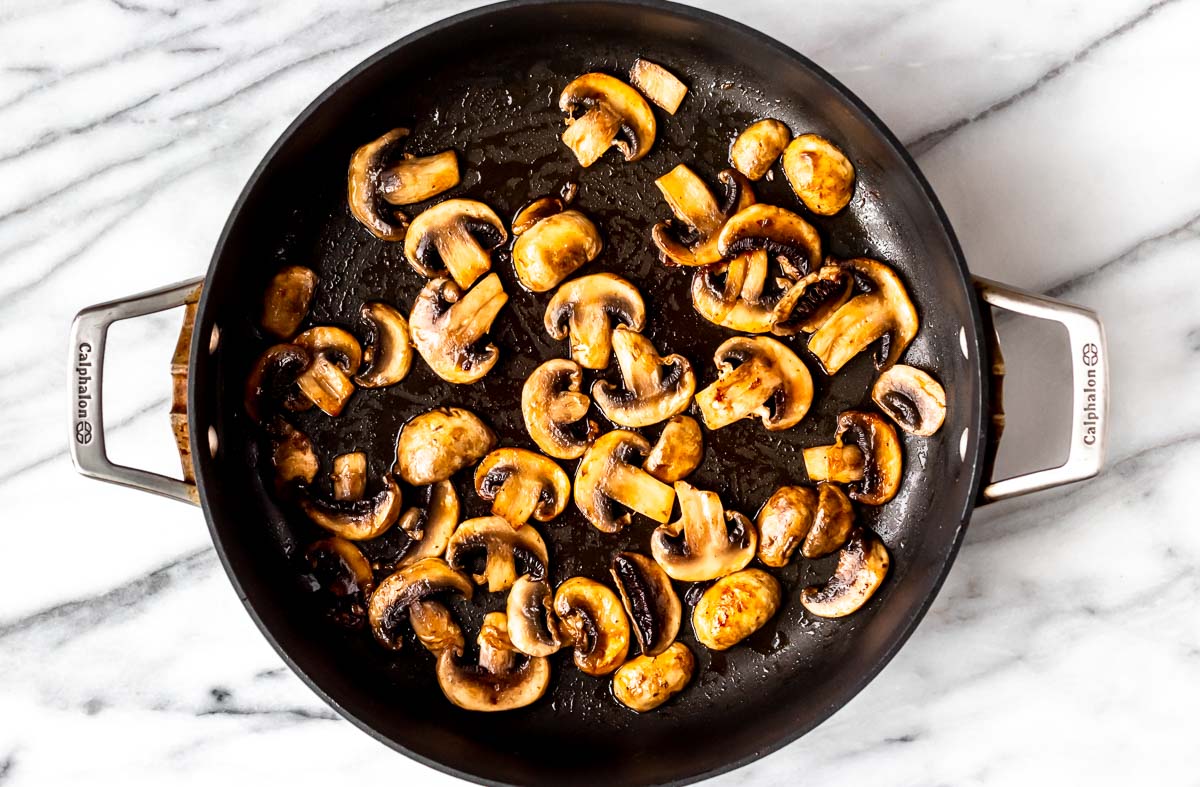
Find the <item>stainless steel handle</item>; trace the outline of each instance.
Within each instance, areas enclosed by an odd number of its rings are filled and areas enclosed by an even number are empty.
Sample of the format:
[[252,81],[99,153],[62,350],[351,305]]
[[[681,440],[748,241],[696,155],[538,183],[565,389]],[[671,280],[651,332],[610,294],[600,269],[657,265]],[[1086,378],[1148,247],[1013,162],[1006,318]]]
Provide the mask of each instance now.
[[1062,465],[989,483],[980,493],[984,502],[992,502],[1087,479],[1096,475],[1102,467],[1107,431],[1108,383],[1107,349],[1103,327],[1096,313],[1084,308],[1006,286],[986,279],[975,278],[976,287],[985,303],[996,308],[1031,317],[1059,322],[1066,328],[1071,352],[1073,389],[1072,425],[1068,457]]
[[141,469],[115,464],[107,458],[102,414],[104,357],[108,329],[115,322],[182,306],[195,301],[204,280],[200,277],[137,295],[89,307],[78,313],[71,327],[69,344],[71,377],[69,453],[78,472],[89,477],[146,491],[193,504],[199,503],[195,484]]

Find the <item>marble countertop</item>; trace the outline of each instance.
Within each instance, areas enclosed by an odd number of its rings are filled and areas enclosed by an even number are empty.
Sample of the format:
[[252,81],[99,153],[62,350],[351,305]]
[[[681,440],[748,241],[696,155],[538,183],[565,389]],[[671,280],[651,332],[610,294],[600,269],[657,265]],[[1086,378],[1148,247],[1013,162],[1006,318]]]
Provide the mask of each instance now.
[[[1200,147],[1197,143],[1200,5],[1196,0],[1056,0],[982,4],[967,0],[869,0],[851,3],[708,0],[700,5],[770,32],[824,66],[861,96],[908,145],[943,201],[975,273],[1097,308],[1109,331],[1113,403],[1109,463],[1096,480],[979,510],[948,581],[915,637],[865,691],[812,735],[718,781],[725,784],[865,783],[974,784],[1194,781],[1195,708],[1200,706],[1200,517],[1187,498],[1200,470]],[[284,667],[244,613],[215,557],[198,510],[76,477],[65,454],[66,329],[78,308],[202,273],[229,209],[253,167],[293,116],[340,74],[391,40],[473,2],[301,0],[7,0],[0,9],[0,484],[0,784],[173,784],[286,779],[295,786],[358,779],[446,785],[454,780],[393,753],[339,719]],[[179,317],[170,315],[117,326],[112,333],[107,397],[113,459],[177,471],[167,420],[169,358]],[[1014,469],[1054,459],[1067,418],[1061,338],[1025,324],[1005,324],[1011,416],[1000,464]]]

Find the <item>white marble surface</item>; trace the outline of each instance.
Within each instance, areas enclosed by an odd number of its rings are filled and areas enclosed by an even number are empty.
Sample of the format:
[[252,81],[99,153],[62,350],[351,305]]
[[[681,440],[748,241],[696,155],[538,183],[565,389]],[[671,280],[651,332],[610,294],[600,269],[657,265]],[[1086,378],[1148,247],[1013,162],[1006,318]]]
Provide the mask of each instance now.
[[[1200,517],[1192,500],[1200,467],[1200,147],[1197,143],[1200,5],[1196,0],[1055,0],[1003,3],[945,0],[839,3],[709,0],[702,5],[768,31],[817,60],[864,98],[911,148],[950,212],[974,272],[1095,307],[1108,323],[1114,400],[1109,467],[1095,481],[978,511],[947,585],[913,639],[868,689],[815,733],[720,782],[886,784],[1194,783],[1195,709],[1200,703]],[[65,456],[65,329],[77,308],[200,273],[244,179],[289,120],[331,81],[391,39],[472,3],[221,0],[6,0],[0,7],[0,522],[0,784],[244,784],[260,777],[323,786],[346,778],[440,785],[454,781],[392,753],[341,721],[286,670],[241,609],[214,556],[199,511],[75,477]],[[177,316],[124,325],[113,333],[108,411],[114,459],[173,469],[165,372]],[[1039,453],[1066,416],[1049,364],[1021,364],[1029,349],[1053,346],[1028,326],[1011,326],[1014,416],[1004,463]],[[99,525],[120,521],[120,541]]]

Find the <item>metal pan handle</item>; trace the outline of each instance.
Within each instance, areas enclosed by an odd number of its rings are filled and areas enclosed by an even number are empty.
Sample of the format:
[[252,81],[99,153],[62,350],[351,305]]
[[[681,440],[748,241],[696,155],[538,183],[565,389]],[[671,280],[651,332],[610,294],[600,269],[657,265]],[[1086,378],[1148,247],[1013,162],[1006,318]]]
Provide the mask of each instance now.
[[[107,458],[102,410],[105,344],[109,327],[115,322],[196,303],[203,281],[200,277],[137,295],[89,307],[78,313],[70,329],[69,364],[71,380],[69,452],[76,469],[85,476],[157,494],[193,504],[198,504],[197,491],[185,464],[185,481],[141,469],[115,464]],[[185,332],[190,339],[190,325],[185,322]]]
[[1091,478],[1100,471],[1104,455],[1107,429],[1108,386],[1107,348],[1103,327],[1094,311],[976,277],[975,285],[983,301],[990,306],[1026,316],[1059,322],[1067,329],[1071,355],[1073,388],[1072,425],[1068,457],[1062,465],[988,483],[981,492],[982,502],[993,502]]

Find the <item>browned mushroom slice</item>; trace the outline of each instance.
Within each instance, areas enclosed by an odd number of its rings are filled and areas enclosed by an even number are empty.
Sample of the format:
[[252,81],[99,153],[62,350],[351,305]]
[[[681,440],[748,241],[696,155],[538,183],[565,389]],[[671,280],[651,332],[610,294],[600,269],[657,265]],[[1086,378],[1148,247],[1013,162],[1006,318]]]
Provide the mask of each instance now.
[[801,547],[801,553],[805,558],[814,559],[830,554],[845,544],[854,526],[854,511],[849,498],[837,485],[826,482],[822,482],[817,485],[818,500],[815,518]]
[[358,386],[366,388],[386,387],[400,382],[410,372],[412,361],[412,347],[408,322],[398,310],[382,302],[363,303],[359,312],[366,339],[362,355],[365,366],[353,380]]
[[574,500],[581,513],[599,530],[610,533],[619,532],[631,519],[628,510],[618,516],[614,510],[614,502],[659,522],[665,522],[669,519],[674,502],[675,492],[673,488],[659,481],[631,461],[637,454],[646,455],[650,450],[650,444],[643,436],[631,431],[618,429],[599,437],[586,452],[577,467],[574,488]]
[[[509,589],[520,574],[527,574],[536,579],[545,578],[548,566],[548,554],[542,537],[531,525],[516,530],[501,517],[491,516],[465,520],[461,523],[452,536],[447,548],[446,559],[453,566],[470,570],[476,583],[482,585],[486,583],[490,592],[500,592]],[[522,570],[518,573],[518,564]]]
[[[512,251],[513,265],[518,278],[525,287],[534,292],[544,292],[553,288],[579,268],[595,259],[599,254],[603,245],[598,229],[588,217],[576,210],[563,210],[561,201],[542,198],[519,213],[512,232],[517,236]],[[551,210],[557,204],[558,211]]]
[[668,576],[654,560],[638,553],[622,552],[614,556],[610,569],[623,603],[642,654],[652,656],[664,652],[675,640],[681,623],[682,606]]
[[495,344],[486,342],[492,323],[508,299],[498,276],[493,272],[465,292],[450,279],[435,279],[426,284],[414,303],[410,319],[412,339],[417,351],[435,373],[448,382],[468,385],[481,379],[492,369],[499,357],[499,351]]
[[604,380],[597,381],[592,388],[592,398],[607,418],[618,426],[643,427],[663,421],[687,408],[695,391],[695,377],[689,361],[681,355],[660,356],[651,341],[642,335],[623,326],[619,326],[612,332],[613,350],[621,372],[623,390]]
[[888,551],[882,542],[872,534],[862,529],[857,529],[840,552],[834,574],[826,585],[805,588],[800,594],[801,604],[812,614],[827,618],[839,618],[849,615],[861,608],[876,592],[886,576],[890,562]]
[[684,689],[691,679],[695,668],[694,656],[685,644],[676,642],[658,656],[640,656],[630,660],[620,667],[614,675],[612,695],[625,706],[640,713],[653,710]]
[[311,270],[301,266],[287,266],[273,277],[264,295],[261,325],[269,333],[277,338],[286,340],[293,336],[306,316],[317,284],[317,275]]
[[944,421],[946,410],[945,392],[942,386],[928,373],[910,366],[897,364],[881,374],[872,388],[872,398],[883,411],[905,431],[918,436],[930,436],[936,433]]
[[527,706],[544,695],[552,672],[547,658],[524,656],[514,646],[509,636],[507,616],[499,611],[486,614],[478,637],[479,661],[477,665],[461,665],[457,659],[462,655],[449,648],[439,654],[436,672],[439,685],[447,699],[455,705],[468,710],[489,712],[510,710]]
[[252,420],[260,422],[280,406],[290,411],[302,411],[312,407],[312,401],[300,392],[295,381],[310,365],[311,355],[303,348],[290,344],[278,344],[269,348],[260,355],[247,379],[244,402],[246,411]]
[[[435,596],[448,593],[458,594],[470,601],[474,588],[468,577],[439,558],[429,557],[401,568],[381,582],[371,595],[368,607],[368,616],[374,638],[383,646],[392,650],[400,650],[403,643],[403,623],[410,619],[412,606]],[[422,611],[432,615],[437,609],[427,609]],[[422,622],[433,622],[427,617],[423,617]]]
[[563,643],[552,607],[553,599],[550,585],[546,579],[534,579],[526,574],[516,580],[509,593],[506,604],[506,609],[510,638],[514,647],[526,655],[538,657],[548,656],[558,651]]
[[842,151],[828,140],[816,134],[802,134],[793,140],[783,152],[783,169],[793,190],[807,208],[818,215],[829,216],[836,214],[846,207],[853,195],[855,180],[854,167]]
[[783,152],[792,138],[790,129],[781,121],[773,119],[763,119],[752,124],[742,131],[732,144],[730,151],[730,164],[753,182],[761,179]]
[[572,577],[559,586],[554,597],[554,610],[559,620],[559,631],[564,642],[574,648],[574,663],[585,675],[600,676],[611,673],[623,663],[628,652],[630,631],[628,619],[618,595],[604,585],[586,577]]
[[[848,410],[839,415],[834,445],[804,450],[804,461],[810,479],[851,483],[849,496],[858,502],[871,505],[881,505],[891,500],[897,493],[902,479],[902,453],[895,429],[878,414]],[[859,466],[858,478],[853,478]],[[846,452],[853,446],[854,452]]]
[[341,538],[334,537],[318,541],[309,546],[305,553],[311,569],[312,576],[320,590],[328,596],[328,615],[335,623],[350,628],[361,628],[366,619],[366,603],[374,587],[374,577],[370,564],[355,545]]
[[411,419],[403,428],[397,442],[397,469],[402,479],[411,485],[422,486],[449,479],[454,473],[477,462],[495,446],[496,436],[480,418],[470,411],[459,408],[436,408]]
[[585,369],[603,369],[608,366],[612,345],[613,323],[623,324],[635,331],[641,331],[645,322],[645,309],[641,295],[629,281],[610,273],[598,273],[577,278],[562,285],[551,299],[545,312],[544,323],[546,330],[553,338],[561,340],[569,337],[571,357]]
[[756,201],[751,184],[739,173],[733,170],[723,170],[717,177],[724,191],[723,201],[719,203],[702,179],[687,166],[682,164],[654,181],[675,215],[675,220],[657,223],[652,231],[652,239],[664,260],[678,265],[695,266],[718,262],[722,257],[717,248],[717,237],[727,218]]
[[696,420],[687,415],[675,415],[667,423],[643,464],[644,469],[659,480],[671,484],[688,476],[700,465],[703,455],[703,440],[700,427]]
[[791,286],[791,280],[783,277],[775,277],[769,282],[770,261],[766,250],[757,250],[735,257],[728,261],[698,268],[693,275],[691,291],[693,304],[697,312],[710,322],[734,330],[749,333],[768,333],[774,328],[776,317],[775,307]]
[[865,457],[856,445],[830,445],[802,449],[803,460],[810,479],[841,484],[847,484],[863,480],[865,465]]
[[378,180],[380,196],[388,203],[396,205],[409,205],[430,199],[456,186],[460,179],[459,169],[455,152],[449,150],[427,156],[404,156],[382,171]]
[[518,237],[526,232],[542,220],[562,212],[567,208],[564,200],[557,197],[540,197],[523,206],[514,217],[512,223],[512,232],[514,236]]
[[559,465],[547,457],[527,449],[507,447],[494,450],[483,459],[475,472],[475,484],[478,495],[484,500],[492,502],[492,513],[503,518],[514,528],[522,527],[531,517],[543,522],[553,519],[562,513],[570,497],[570,480]]
[[427,278],[441,278],[448,275],[460,288],[467,289],[491,269],[490,250],[507,241],[507,233],[503,223],[491,208],[481,202],[464,199],[449,199],[425,210],[414,219],[405,239],[405,256],[416,271]]
[[310,485],[319,471],[319,462],[311,440],[302,432],[280,418],[272,423],[269,430],[272,438],[272,458],[275,469],[276,488],[279,489],[295,480]]
[[751,567],[720,578],[703,592],[693,611],[692,622],[697,640],[707,648],[718,651],[727,650],[760,629],[779,609],[782,594],[779,582],[767,572]]
[[397,526],[409,537],[410,542],[402,557],[397,563],[398,568],[428,557],[440,557],[445,553],[450,539],[459,524],[460,505],[453,484],[448,481],[439,481],[429,487],[429,501],[425,508],[411,507],[401,515]]
[[575,459],[581,456],[600,431],[596,421],[586,418],[591,402],[587,394],[581,391],[582,370],[575,361],[567,359],[552,359],[538,366],[527,379],[522,389],[522,413],[527,431],[541,450],[550,456],[560,459]]
[[361,362],[361,348],[354,336],[343,329],[330,326],[322,326],[309,329],[294,338],[293,343],[309,352],[311,359],[309,366],[295,381],[300,391],[325,413],[331,416],[338,416],[355,389],[351,377],[358,369]]
[[388,477],[382,490],[373,497],[349,501],[329,501],[309,495],[303,496],[300,500],[301,509],[316,524],[343,538],[356,541],[374,538],[386,532],[399,518],[402,501],[401,491],[394,479]]
[[870,290],[852,298],[837,309],[810,338],[808,347],[829,374],[834,374],[855,356],[873,343],[882,339],[875,365],[881,369],[894,365],[920,329],[918,316],[904,285],[892,269],[874,260],[858,258],[842,264],[869,284]]
[[675,114],[689,90],[674,74],[658,64],[639,58],[630,69],[630,82],[648,98],[671,115]]
[[834,484],[822,482],[814,489],[806,487],[784,486],[775,491],[759,513],[757,522],[760,536],[758,557],[766,566],[779,567],[787,565],[798,547],[805,557],[812,559],[831,553],[844,544],[853,526],[854,514],[850,501],[842,490]]
[[758,540],[753,523],[739,512],[725,510],[717,493],[702,491],[683,481],[678,481],[674,485],[681,512],[679,520],[657,527],[651,537],[651,554],[669,577],[680,581],[697,582],[711,580],[741,569],[754,557]]
[[799,215],[779,207],[763,204],[754,204],[739,211],[728,219],[717,238],[717,249],[721,258],[729,258],[760,249],[766,250],[772,257],[780,258],[786,273],[792,278],[799,278],[820,264],[822,259],[820,238],[815,228]]
[[568,127],[562,138],[575,154],[581,166],[588,167],[597,161],[610,146],[616,146],[627,161],[635,161],[646,155],[653,145],[656,133],[656,125],[653,113],[648,103],[634,88],[618,79],[605,74],[592,72],[578,77],[565,87],[559,99],[559,109],[566,113]]
[[399,151],[409,134],[408,128],[397,128],[357,149],[352,156],[348,172],[348,202],[352,215],[375,236],[386,241],[403,241],[408,225],[408,216],[384,203],[404,205],[426,200],[457,185],[459,178],[457,159],[452,150],[425,157],[399,156]]
[[451,650],[456,653],[461,653],[466,645],[461,629],[447,608],[438,601],[415,601],[408,606],[409,621],[420,644],[432,654],[438,655],[444,651]]
[[851,297],[853,290],[853,277],[848,270],[836,265],[826,265],[791,285],[775,305],[772,332],[778,335],[793,335],[801,331],[811,333],[817,330]]
[[332,482],[334,499],[340,501],[354,501],[362,498],[365,492],[366,480],[367,458],[364,452],[353,452],[336,456],[333,462]]
[[782,343],[768,337],[734,337],[721,344],[713,357],[720,373],[718,380],[697,394],[695,399],[708,429],[719,429],[746,417],[757,416],[768,430],[776,431],[791,428],[805,416],[811,404],[813,392],[811,376],[801,360]]

